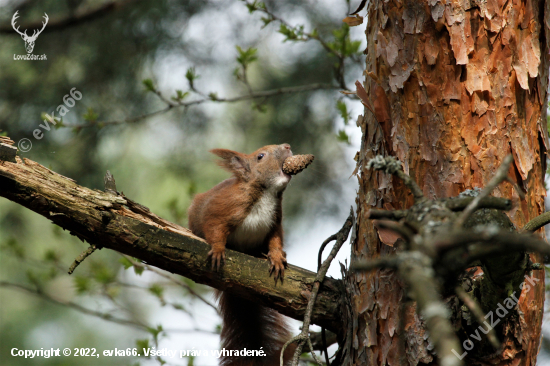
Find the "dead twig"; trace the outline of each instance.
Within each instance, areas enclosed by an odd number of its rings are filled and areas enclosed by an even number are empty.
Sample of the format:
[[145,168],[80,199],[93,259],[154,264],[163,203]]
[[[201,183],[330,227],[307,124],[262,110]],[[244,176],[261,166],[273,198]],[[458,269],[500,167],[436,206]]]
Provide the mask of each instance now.
[[[455,290],[457,295],[468,308],[474,316],[476,320],[479,325],[487,324],[483,310],[481,308],[475,299],[470,296],[462,287],[458,286]],[[499,341],[495,331],[493,327],[487,325],[488,331],[488,338],[490,342],[496,350],[500,348],[501,345]]]
[[249,93],[231,98],[214,98],[209,96],[205,96],[200,99],[187,102],[183,102],[181,101],[176,104],[170,103],[165,108],[152,112],[133,117],[129,117],[123,120],[103,121],[94,121],[84,124],[68,124],[64,123],[61,127],[67,127],[80,129],[95,126],[102,126],[100,127],[130,123],[135,123],[148,118],[165,113],[173,109],[183,107],[184,109],[191,106],[202,104],[207,102],[232,103],[249,100],[264,98],[286,94],[318,90],[340,89],[340,86],[337,86],[329,84],[310,84],[312,85],[307,85],[291,87],[287,87],[270,90],[260,91]]
[[75,259],[73,263],[70,267],[67,274],[71,275],[74,271],[80,264],[98,248],[94,245],[91,245]]
[[[309,335],[309,328],[311,321],[311,317],[313,309],[321,283],[324,279],[332,261],[336,256],[341,247],[347,239],[350,231],[355,221],[354,213],[352,208],[349,216],[340,231],[336,234],[337,238],[335,243],[328,257],[326,258],[316,276],[306,310],[302,328],[302,332],[285,343],[281,351],[280,358],[280,365],[283,366],[284,361],[283,356],[286,349],[289,345],[296,342],[297,346],[292,361],[292,365],[297,366],[299,357],[302,352],[304,345],[307,343],[312,350],[313,348]],[[317,363],[321,365],[321,362],[313,352],[311,352],[312,356]]]

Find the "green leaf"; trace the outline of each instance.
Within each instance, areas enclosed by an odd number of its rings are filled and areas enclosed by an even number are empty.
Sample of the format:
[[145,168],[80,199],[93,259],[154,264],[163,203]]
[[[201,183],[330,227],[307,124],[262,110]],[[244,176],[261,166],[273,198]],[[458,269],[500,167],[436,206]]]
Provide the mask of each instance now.
[[347,126],[351,117],[350,113],[348,112],[346,103],[342,100],[338,100],[336,104],[336,106],[340,114],[344,121],[344,124]]
[[116,278],[116,273],[110,268],[105,265],[96,262],[91,266],[92,270],[94,279],[98,282],[104,284],[108,284],[113,282]]
[[266,113],[268,109],[266,104],[258,103],[256,103],[252,105],[252,109],[255,110],[256,110],[261,113]]
[[147,329],[153,336],[156,341],[158,341],[158,337],[163,330],[163,329],[162,325],[157,325],[157,327],[156,328],[148,327]]
[[[46,112],[42,112],[41,114],[41,118],[42,120],[46,120],[48,123],[49,124],[53,124],[56,129],[62,127],[63,123],[63,122],[62,118],[58,117],[53,117],[47,113]],[[52,120],[56,123],[55,124],[51,122]]]
[[124,267],[125,271],[126,270],[134,265],[127,259],[128,258],[123,257],[119,258],[119,263],[121,263]]
[[158,284],[152,284],[148,289],[153,295],[159,298],[162,298],[163,296],[164,288]]
[[258,10],[256,4],[258,3],[255,1],[252,3],[246,3],[246,7],[248,8],[249,12],[249,13],[253,13],[254,11]]
[[54,127],[56,130],[61,128],[65,126],[63,122],[63,118],[61,117],[62,118],[55,117],[56,125],[55,123]]
[[243,50],[240,46],[236,46],[236,48],[239,54],[237,58],[237,62],[239,63],[245,68],[251,63],[257,60],[258,58],[256,54],[257,54],[257,49],[252,47],[245,50]]
[[144,268],[142,267],[135,266],[133,267],[134,269],[134,273],[137,275],[141,276],[144,271]]
[[59,256],[56,251],[52,249],[48,249],[45,253],[44,256],[44,260],[50,262],[55,262],[59,261]]
[[246,5],[249,11],[249,13],[253,13],[254,11],[261,10],[265,10],[266,8],[265,3],[261,2],[255,1],[252,3],[245,2]]
[[185,92],[185,93],[180,90],[176,90],[176,96],[171,98],[173,100],[177,102],[179,102],[186,98],[190,93],[189,92]]
[[75,287],[78,294],[83,294],[90,291],[91,289],[91,281],[88,277],[76,276],[73,279]]
[[270,17],[262,17],[261,20],[264,24],[263,24],[262,28],[264,28],[271,23],[274,19]]
[[137,352],[143,356],[144,356],[144,349],[148,349],[149,347],[149,339],[136,339],[135,343],[136,343]]
[[345,142],[345,143],[350,144],[349,137],[345,131],[343,130],[339,130],[337,137],[338,141]]
[[341,28],[333,31],[334,40],[326,44],[333,50],[337,52],[344,57],[348,57],[356,54],[360,54],[361,41],[357,40],[353,41],[350,40],[349,26],[344,23]]
[[24,246],[19,244],[15,237],[9,237],[5,242],[5,243],[6,244],[2,245],[3,250],[4,248],[12,252],[16,257],[21,259],[25,258],[25,248]]
[[193,180],[191,180],[187,192],[190,197],[194,196],[197,192],[197,186],[195,181]]
[[94,112],[93,108],[89,107],[87,110],[87,112],[83,115],[83,119],[89,122],[93,122],[97,121],[98,115],[98,114]]
[[183,305],[179,303],[173,303],[172,305],[174,309],[185,311],[187,311]]
[[190,88],[193,89],[194,89],[194,81],[199,78],[200,78],[200,76],[196,74],[195,69],[196,68],[192,67],[188,69],[186,73],[186,77],[189,83]]
[[282,34],[286,37],[284,41],[285,42],[291,40],[295,40],[299,37],[298,36],[294,30],[288,27],[284,24],[281,24],[279,29],[278,32]]
[[29,282],[30,282],[38,288],[40,288],[42,284],[41,281],[41,276],[36,274],[35,272],[29,269],[29,270],[26,271],[26,276]]
[[147,91],[156,92],[156,89],[152,80],[150,79],[146,79],[142,80],[142,82],[145,87],[145,88]]
[[[140,275],[143,273],[144,269],[144,268],[138,266],[134,266],[131,261],[124,257],[122,257],[119,259],[119,263],[120,263],[124,266],[125,270],[126,270],[131,267],[133,267],[135,274]],[[138,259],[134,258],[132,259],[137,262],[142,262]]]

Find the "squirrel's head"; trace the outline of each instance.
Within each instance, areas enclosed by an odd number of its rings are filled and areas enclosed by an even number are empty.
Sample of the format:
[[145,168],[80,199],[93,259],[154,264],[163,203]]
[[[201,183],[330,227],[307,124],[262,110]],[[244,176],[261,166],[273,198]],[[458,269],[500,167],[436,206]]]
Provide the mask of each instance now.
[[291,146],[287,143],[279,145],[268,145],[263,147],[248,155],[234,151],[223,149],[215,149],[210,151],[222,159],[219,163],[220,166],[234,174],[234,175],[240,182],[260,184],[264,189],[273,189],[277,191],[281,191],[285,189],[287,184],[290,180],[291,176],[283,172],[282,168],[284,160],[292,155]]

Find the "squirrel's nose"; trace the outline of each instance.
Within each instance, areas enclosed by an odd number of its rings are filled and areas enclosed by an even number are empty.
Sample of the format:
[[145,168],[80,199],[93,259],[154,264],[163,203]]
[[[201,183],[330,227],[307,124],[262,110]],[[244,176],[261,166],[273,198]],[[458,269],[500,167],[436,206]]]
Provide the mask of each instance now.
[[289,144],[285,143],[280,146],[283,146],[285,149],[290,150],[291,148],[291,146]]

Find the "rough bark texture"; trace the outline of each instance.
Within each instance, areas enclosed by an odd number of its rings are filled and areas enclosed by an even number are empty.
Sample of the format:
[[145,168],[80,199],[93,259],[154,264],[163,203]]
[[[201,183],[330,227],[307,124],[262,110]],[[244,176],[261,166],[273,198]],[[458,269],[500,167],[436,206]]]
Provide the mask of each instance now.
[[[542,55],[548,55],[548,38],[541,25],[550,26],[544,1],[442,1],[436,0],[412,1],[390,1],[368,3],[366,89],[374,106],[376,120],[369,112],[357,122],[364,134],[358,161],[358,175],[360,190],[358,195],[357,234],[352,250],[352,260],[375,258],[391,254],[395,249],[381,243],[367,212],[370,208],[403,209],[412,205],[412,195],[400,182],[388,175],[366,169],[366,162],[378,154],[395,156],[403,162],[404,170],[416,180],[427,198],[441,198],[455,196],[466,189],[485,186],[507,154],[513,154],[514,160],[510,176],[527,195],[522,200],[509,182],[502,183],[493,195],[512,199],[514,207],[508,214],[515,225],[521,227],[544,210],[544,178],[547,135],[545,114],[548,62]],[[405,317],[400,325],[399,304],[405,296],[401,283],[392,270],[349,275],[347,286],[353,304],[350,325],[354,338],[348,342],[351,361],[364,365],[411,365],[436,363],[427,336],[412,304],[406,307]],[[539,344],[544,295],[544,271],[536,271],[531,274],[540,281],[533,291],[521,293],[518,313],[498,331],[505,347],[496,354],[465,358],[466,364],[493,365],[535,365]],[[407,341],[406,351],[400,348],[399,335],[404,335]],[[530,255],[533,262],[541,261],[539,256]]]
[[[158,217],[147,209],[123,196],[89,189],[78,185],[72,180],[62,176],[30,160],[17,158],[16,164],[0,160],[0,196],[7,198],[45,217],[83,240],[100,248],[109,248],[140,259],[154,266],[189,278],[197,282],[219,289],[231,288],[247,298],[273,308],[286,315],[299,320],[303,318],[316,274],[292,265],[286,270],[284,282],[275,284],[273,278],[269,276],[269,263],[265,260],[256,258],[227,249],[225,264],[220,272],[212,271],[207,255],[210,246],[187,229]],[[341,282],[327,277],[321,287],[312,316],[312,322],[333,331],[338,331],[341,323],[338,307],[341,299]]]

